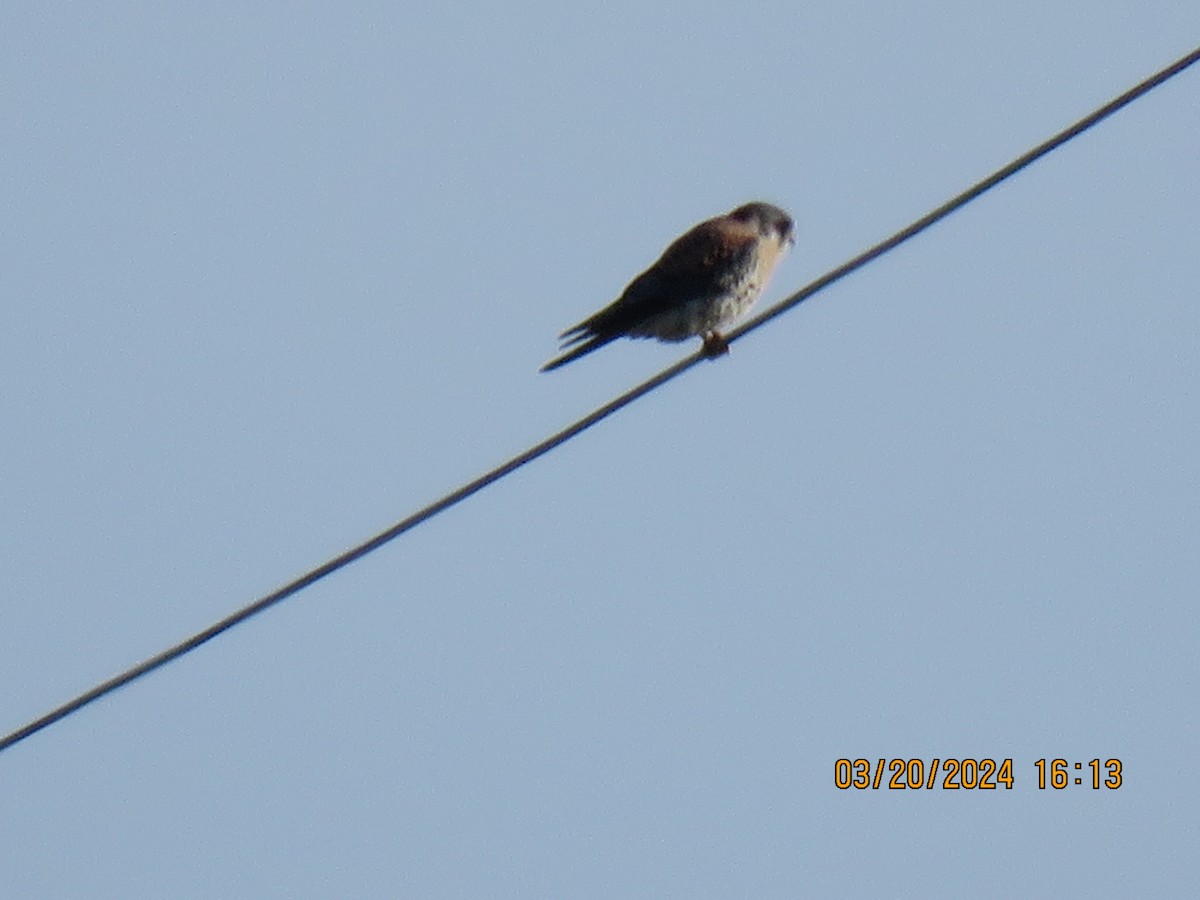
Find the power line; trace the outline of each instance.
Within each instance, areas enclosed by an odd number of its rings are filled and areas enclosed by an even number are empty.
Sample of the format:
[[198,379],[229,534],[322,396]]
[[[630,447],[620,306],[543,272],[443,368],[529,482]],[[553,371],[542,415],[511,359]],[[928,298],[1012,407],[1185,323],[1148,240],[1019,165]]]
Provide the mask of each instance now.
[[[188,653],[217,636],[353,562],[541,456],[707,358],[700,352],[687,357],[555,434],[349,550],[315,568],[198,633],[102,683],[0,739],[0,752],[123,686]],[[727,334],[730,344],[909,239],[1200,60],[1200,47],[1133,87],[898,232],[812,282]]]
[[1185,56],[1146,79],[1032,149],[893,235],[807,285],[794,294],[750,319],[727,335],[727,340],[731,342],[791,309],[824,288],[906,241],[1098,123],[1200,60],[1200,46]]

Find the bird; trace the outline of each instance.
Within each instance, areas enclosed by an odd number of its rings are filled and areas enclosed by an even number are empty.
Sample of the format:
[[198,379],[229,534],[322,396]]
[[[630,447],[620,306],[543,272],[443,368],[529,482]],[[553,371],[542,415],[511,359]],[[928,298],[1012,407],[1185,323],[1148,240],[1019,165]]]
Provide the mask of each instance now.
[[728,342],[719,330],[747,312],[758,299],[784,252],[794,243],[794,221],[783,209],[769,203],[756,201],[739,206],[728,213],[700,222],[669,245],[656,262],[635,278],[615,301],[559,335],[561,355],[542,365],[540,372],[552,371],[623,336],[679,342],[694,336],[702,337],[702,353],[712,359],[728,352]]

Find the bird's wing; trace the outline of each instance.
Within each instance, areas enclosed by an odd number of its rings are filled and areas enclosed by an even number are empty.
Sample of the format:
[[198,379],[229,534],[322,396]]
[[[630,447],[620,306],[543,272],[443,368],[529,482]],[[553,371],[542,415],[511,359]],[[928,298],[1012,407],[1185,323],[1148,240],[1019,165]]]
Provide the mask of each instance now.
[[723,217],[702,222],[669,245],[656,263],[632,281],[618,299],[585,321],[563,333],[565,347],[594,336],[610,337],[626,333],[642,322],[689,300],[717,294],[728,288],[721,275],[734,269],[737,258],[753,251],[757,236],[753,228]]

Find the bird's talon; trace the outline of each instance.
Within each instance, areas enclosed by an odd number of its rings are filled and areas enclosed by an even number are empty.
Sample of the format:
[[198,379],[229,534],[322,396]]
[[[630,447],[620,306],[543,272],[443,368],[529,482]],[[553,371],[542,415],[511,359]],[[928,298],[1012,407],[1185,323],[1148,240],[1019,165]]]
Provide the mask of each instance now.
[[729,353],[729,344],[726,338],[716,331],[712,331],[705,335],[703,340],[702,353],[706,358],[715,359],[721,356]]

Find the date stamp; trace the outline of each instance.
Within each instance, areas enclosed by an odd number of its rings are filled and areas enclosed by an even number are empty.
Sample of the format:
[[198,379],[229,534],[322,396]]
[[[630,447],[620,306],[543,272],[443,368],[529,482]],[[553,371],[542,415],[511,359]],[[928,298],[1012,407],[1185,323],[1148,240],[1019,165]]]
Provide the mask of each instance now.
[[[912,790],[1012,790],[1018,780],[1012,759],[936,758],[929,759],[843,758],[836,760],[834,766],[834,787],[843,790],[907,789]],[[1123,785],[1123,762],[1116,758],[1073,761],[1063,758],[1041,758],[1033,764],[1038,790],[1061,790],[1071,787],[1087,787],[1094,790],[1116,790]]]

